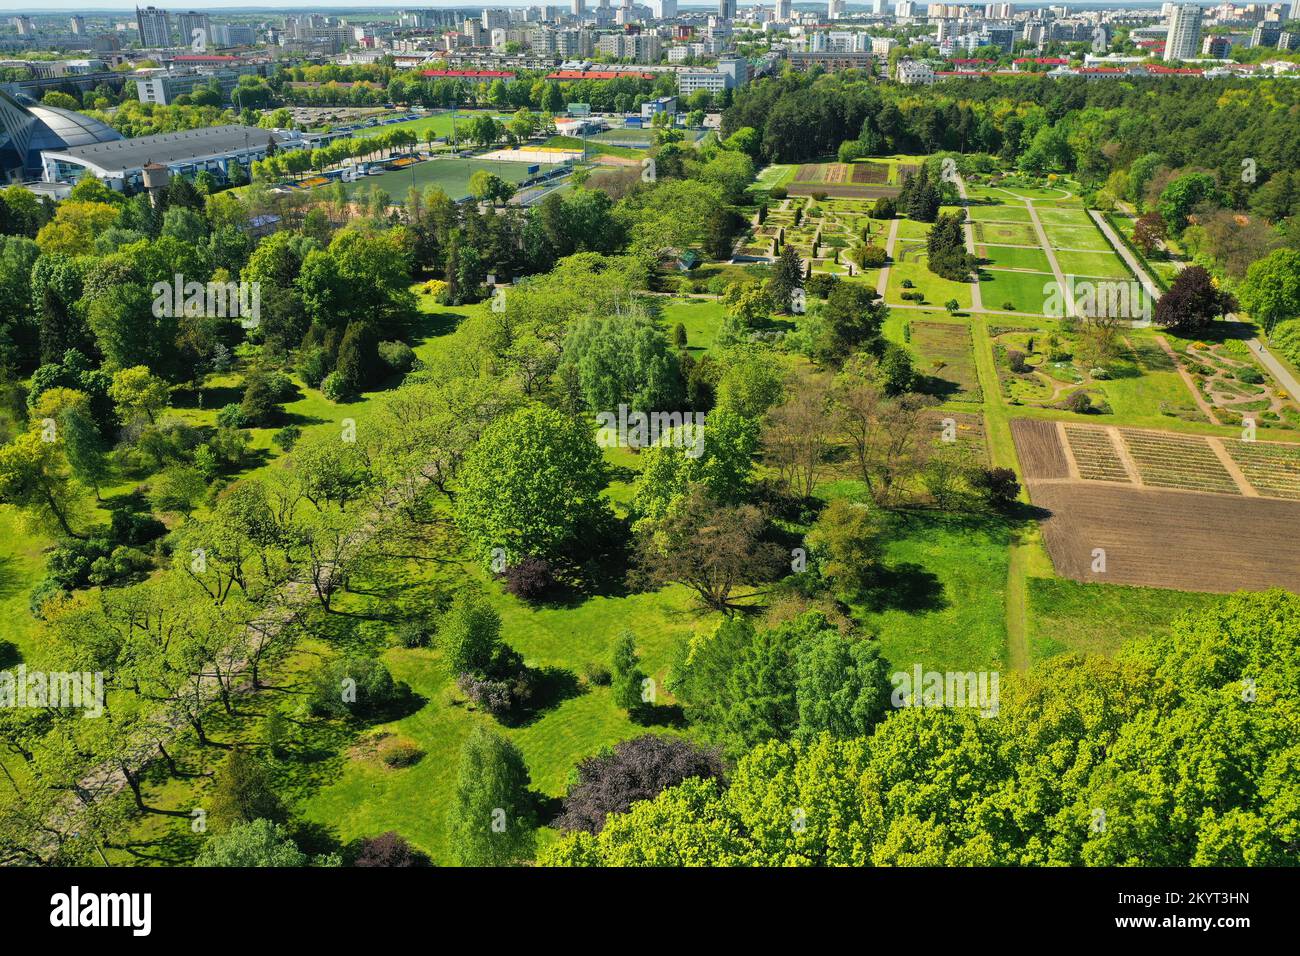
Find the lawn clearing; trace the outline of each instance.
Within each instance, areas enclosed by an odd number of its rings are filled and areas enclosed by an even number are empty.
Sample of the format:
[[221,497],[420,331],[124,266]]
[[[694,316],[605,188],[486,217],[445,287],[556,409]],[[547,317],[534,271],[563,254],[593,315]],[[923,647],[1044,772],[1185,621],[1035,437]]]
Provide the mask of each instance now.
[[943,399],[979,403],[983,398],[974,361],[970,330],[966,324],[926,321],[911,321],[910,326],[910,339],[912,348],[918,355],[917,370],[929,379],[926,390]]
[[881,649],[893,669],[909,670],[919,662],[925,669],[969,671],[998,669],[1006,662],[1006,636],[1004,604],[1009,542],[1007,527],[997,519],[931,512],[912,511],[891,513],[885,537],[885,569],[874,606],[854,606],[855,614],[868,630],[877,634]]
[[999,204],[989,205],[972,203],[968,208],[970,218],[978,222],[987,222],[1000,221],[1030,224],[1032,220],[1027,207],[1020,205],[1011,205]]
[[1094,227],[1088,226],[1071,227],[1061,226],[1044,226],[1049,242],[1053,249],[1078,250],[1108,252],[1112,251],[1108,242]]
[[976,243],[1012,245],[1013,246],[1039,246],[1036,230],[1029,224],[976,221],[973,227]]
[[[476,171],[485,170],[511,183],[518,184],[532,176],[552,170],[556,164],[515,162],[499,162],[471,159],[435,159],[413,165],[403,170],[388,171],[378,175],[365,177],[345,186],[349,196],[364,196],[376,188],[385,190],[396,204],[402,203],[409,189],[414,185],[423,191],[432,185],[440,186],[454,201],[468,197],[470,179]],[[529,173],[531,165],[539,166],[538,173]]]
[[981,299],[986,309],[1004,309],[1007,303],[1013,305],[1013,311],[1042,315],[1049,295],[1043,291],[1046,283],[1056,284],[1052,274],[1040,273],[1001,271],[985,269],[981,271],[980,279]]
[[1061,653],[1113,654],[1125,642],[1139,636],[1169,632],[1173,622],[1182,612],[1203,608],[1222,600],[1217,595],[1168,589],[1077,582],[1068,580],[1031,577],[1027,581],[1027,624],[1031,656],[1034,663]]
[[1063,275],[1129,279],[1132,275],[1118,255],[1106,252],[1065,252],[1055,253]]
[[1051,268],[1045,252],[1035,244],[1035,248],[1024,248],[994,245],[977,246],[977,254],[982,258],[990,260],[993,267],[1029,270],[1034,272],[1050,274]]

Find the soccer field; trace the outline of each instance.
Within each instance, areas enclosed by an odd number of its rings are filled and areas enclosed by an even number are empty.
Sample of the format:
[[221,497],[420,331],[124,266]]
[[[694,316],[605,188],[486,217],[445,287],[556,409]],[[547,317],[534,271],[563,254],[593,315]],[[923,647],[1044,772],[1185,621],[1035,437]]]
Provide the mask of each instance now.
[[411,186],[416,186],[423,191],[430,185],[440,186],[454,201],[469,196],[469,181],[474,172],[483,169],[509,182],[517,184],[527,178],[530,165],[540,166],[539,172],[545,172],[554,168],[556,164],[495,161],[472,159],[435,159],[400,170],[391,171],[375,176],[367,176],[346,186],[349,196],[368,193],[373,188],[383,189],[399,204],[403,202]]

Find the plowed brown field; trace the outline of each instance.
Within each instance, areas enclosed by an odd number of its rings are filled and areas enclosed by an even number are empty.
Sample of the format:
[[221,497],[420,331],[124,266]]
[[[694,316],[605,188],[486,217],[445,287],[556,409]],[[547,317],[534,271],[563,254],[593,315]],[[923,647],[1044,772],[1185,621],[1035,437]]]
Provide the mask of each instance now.
[[1010,424],[1012,434],[1023,475],[1027,480],[1038,479],[1064,479],[1069,477],[1068,463],[1059,438],[1056,422],[1028,419],[1013,419]]
[[[1269,499],[1205,493],[1166,491],[1092,483],[1028,481],[1032,503],[1052,513],[1041,523],[1045,541],[1058,574],[1076,580],[1226,593],[1241,589],[1256,590],[1279,586],[1300,593],[1300,561],[1295,550],[1300,539],[1300,503]],[[1105,572],[1093,572],[1094,549],[1105,550]]]

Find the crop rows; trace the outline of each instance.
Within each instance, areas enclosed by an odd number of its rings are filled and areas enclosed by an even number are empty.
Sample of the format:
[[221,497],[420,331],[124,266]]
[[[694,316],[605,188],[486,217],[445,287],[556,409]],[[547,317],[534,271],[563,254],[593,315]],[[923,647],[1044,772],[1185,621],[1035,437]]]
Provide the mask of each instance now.
[[1267,442],[1224,441],[1225,450],[1241,470],[1249,482],[1262,494],[1274,497],[1300,499],[1300,446],[1289,445]]
[[1120,431],[1136,464],[1143,482],[1148,486],[1234,494],[1241,494],[1237,485],[1204,439],[1129,429]]
[[1066,435],[1078,466],[1080,477],[1091,480],[1129,483],[1129,476],[1109,436],[1104,430],[1086,426],[1065,424]]

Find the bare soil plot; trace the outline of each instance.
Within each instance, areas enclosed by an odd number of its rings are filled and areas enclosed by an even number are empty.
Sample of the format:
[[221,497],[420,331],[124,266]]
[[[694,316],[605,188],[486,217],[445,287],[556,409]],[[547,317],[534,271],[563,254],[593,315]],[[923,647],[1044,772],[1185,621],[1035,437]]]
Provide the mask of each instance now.
[[[1224,593],[1240,589],[1259,590],[1278,586],[1300,592],[1300,561],[1296,561],[1295,542],[1300,539],[1300,503],[1260,498],[1176,492],[1096,483],[1029,481],[1031,501],[1051,514],[1041,523],[1045,542],[1058,574],[1079,581],[1138,585]],[[1104,553],[1105,571],[1095,571],[1099,548]]]
[[826,164],[800,164],[796,170],[793,181],[797,183],[820,183],[825,181],[825,170]]
[[1070,474],[1065,451],[1060,441],[1057,424],[1052,421],[1033,419],[1013,419],[1009,424],[1023,475],[1026,480],[1041,479],[1066,479]]
[[810,196],[816,193],[825,193],[828,197],[839,198],[875,199],[884,197],[895,198],[901,193],[901,187],[884,185],[833,184],[828,182],[794,183],[787,188],[789,196]]
[[1235,495],[1240,493],[1238,486],[1204,438],[1136,429],[1121,429],[1120,434],[1136,465],[1143,483],[1149,486],[1221,493]]
[[889,171],[887,166],[878,163],[860,162],[852,165],[851,170],[851,182],[857,184],[887,184]]

